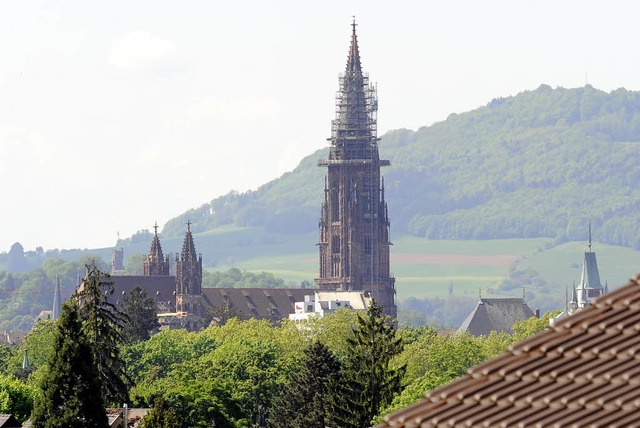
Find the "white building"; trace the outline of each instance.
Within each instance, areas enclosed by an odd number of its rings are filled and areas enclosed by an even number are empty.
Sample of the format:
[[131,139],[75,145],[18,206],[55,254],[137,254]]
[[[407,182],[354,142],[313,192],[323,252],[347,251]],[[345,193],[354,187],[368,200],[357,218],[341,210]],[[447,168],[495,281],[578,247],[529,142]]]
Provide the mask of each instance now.
[[295,302],[295,312],[289,315],[289,319],[299,322],[314,317],[322,317],[328,314],[333,313],[338,309],[366,310],[372,298],[361,291],[317,291],[312,295],[306,295],[304,302]]

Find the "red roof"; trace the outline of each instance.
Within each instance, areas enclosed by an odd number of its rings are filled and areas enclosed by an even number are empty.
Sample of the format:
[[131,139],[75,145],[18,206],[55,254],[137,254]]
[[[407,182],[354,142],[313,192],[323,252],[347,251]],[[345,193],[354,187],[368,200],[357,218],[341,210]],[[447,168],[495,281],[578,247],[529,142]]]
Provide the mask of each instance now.
[[386,417],[381,427],[442,427],[465,426],[508,427],[520,426],[529,427],[577,426],[610,427],[640,426],[640,275],[627,285],[596,300],[588,307],[563,320],[553,327],[540,334],[515,345],[505,354],[473,368],[462,378],[429,392],[424,400]]

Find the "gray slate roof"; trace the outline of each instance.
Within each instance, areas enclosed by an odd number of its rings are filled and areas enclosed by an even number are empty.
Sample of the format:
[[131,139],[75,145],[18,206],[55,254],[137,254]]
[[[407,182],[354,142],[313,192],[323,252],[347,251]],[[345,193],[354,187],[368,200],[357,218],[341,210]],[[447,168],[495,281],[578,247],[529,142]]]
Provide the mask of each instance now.
[[304,301],[304,295],[313,295],[316,290],[312,289],[289,289],[267,288],[202,288],[202,293],[207,303],[214,307],[220,307],[226,304],[238,310],[241,314],[240,318],[243,319],[255,318],[260,319],[265,319],[276,322],[288,318],[288,315],[294,313],[294,306],[296,301]]
[[156,301],[166,301],[169,307],[175,308],[175,297],[174,293],[176,289],[176,276],[141,276],[110,276],[113,282],[114,292],[110,298],[114,303],[135,287],[139,286],[146,292],[147,296],[152,298]]
[[490,334],[491,331],[512,333],[512,327],[515,322],[526,320],[535,315],[522,298],[481,298],[477,305],[457,330],[458,333],[467,332],[474,336],[481,336]]
[[596,256],[596,252],[584,252],[584,261],[582,270],[581,281],[580,286],[589,289],[602,289],[603,287],[601,283],[597,263]]

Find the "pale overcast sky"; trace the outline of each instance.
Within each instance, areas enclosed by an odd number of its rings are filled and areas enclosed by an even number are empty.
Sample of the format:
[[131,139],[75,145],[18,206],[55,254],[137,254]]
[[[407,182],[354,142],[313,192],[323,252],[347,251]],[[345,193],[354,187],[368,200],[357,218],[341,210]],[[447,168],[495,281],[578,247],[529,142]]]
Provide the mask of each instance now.
[[379,90],[379,134],[398,128],[414,129],[487,104],[491,99],[537,88],[541,83],[566,87],[584,86],[586,80],[595,87],[608,91],[621,87],[640,91],[639,5],[631,1],[360,1],[350,0],[296,1],[147,1],[0,1],[0,180],[2,192],[2,215],[0,219],[0,251],[7,251],[16,240],[28,249],[109,247],[115,244],[118,231],[122,237],[169,219],[229,191],[253,189],[295,167],[300,159],[328,143],[338,75],[344,68],[349,44],[351,16],[356,15],[362,64]]

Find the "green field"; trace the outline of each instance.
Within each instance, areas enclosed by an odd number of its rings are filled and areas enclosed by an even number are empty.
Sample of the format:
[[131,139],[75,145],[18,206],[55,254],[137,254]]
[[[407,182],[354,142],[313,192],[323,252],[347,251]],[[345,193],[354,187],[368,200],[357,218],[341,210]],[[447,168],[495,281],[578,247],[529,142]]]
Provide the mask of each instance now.
[[[522,289],[501,291],[498,287],[507,276],[512,263],[517,270],[534,269],[547,282],[550,288],[542,293],[564,296],[565,286],[580,280],[580,270],[586,245],[581,242],[573,242],[551,247],[551,240],[542,238],[477,241],[439,241],[407,236],[396,238],[392,247],[392,271],[396,281],[399,300],[409,297],[420,298],[447,295],[451,290],[454,294],[477,295],[481,288],[483,294],[522,296]],[[292,235],[290,240],[273,242],[264,231],[251,237],[251,244],[247,245],[243,239],[256,231],[235,228],[228,230],[228,237],[223,233],[196,236],[196,242],[205,241],[205,247],[217,248],[217,253],[226,253],[217,257],[218,263],[209,269],[226,270],[232,267],[253,272],[267,271],[294,285],[303,280],[312,281],[318,274],[318,255],[315,248],[316,234]],[[601,278],[613,288],[626,282],[631,276],[640,271],[640,254],[632,249],[594,243],[593,250],[597,252]],[[293,254],[287,251],[290,245],[299,250]]]

